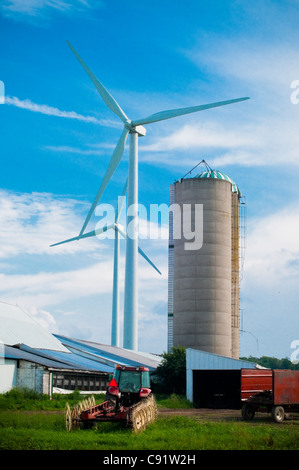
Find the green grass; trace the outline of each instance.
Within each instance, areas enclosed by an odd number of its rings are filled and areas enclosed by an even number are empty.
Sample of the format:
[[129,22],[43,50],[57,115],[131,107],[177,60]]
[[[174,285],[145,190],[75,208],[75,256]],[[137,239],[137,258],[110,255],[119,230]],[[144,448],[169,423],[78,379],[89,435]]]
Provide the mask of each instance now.
[[[0,409],[21,410],[64,410],[67,401],[71,407],[79,401],[89,396],[83,396],[77,391],[66,395],[54,394],[51,399],[46,395],[39,394],[36,392],[26,389],[14,389],[4,394],[0,394]],[[105,396],[104,394],[95,395],[97,403],[103,401]]]
[[171,396],[161,395],[156,395],[156,399],[158,404],[158,408],[161,407],[176,409],[189,409],[193,407],[192,403],[189,401],[183,396],[179,396],[174,394],[169,395]]
[[[136,434],[117,423],[101,423],[97,430],[84,430],[80,429],[69,432],[65,429],[65,419],[63,410],[67,399],[70,403],[77,398],[72,395],[67,397],[58,397],[50,401],[48,397],[26,397],[26,395],[0,396],[0,450],[147,450],[151,451],[160,450],[299,450],[299,421],[294,420],[280,424],[274,423],[267,418],[245,422],[238,419],[229,421],[197,419],[182,416],[166,417],[159,416],[156,422],[152,423],[141,434]],[[158,406],[162,406],[182,408],[191,406],[185,399],[177,396],[163,397],[157,396]]]

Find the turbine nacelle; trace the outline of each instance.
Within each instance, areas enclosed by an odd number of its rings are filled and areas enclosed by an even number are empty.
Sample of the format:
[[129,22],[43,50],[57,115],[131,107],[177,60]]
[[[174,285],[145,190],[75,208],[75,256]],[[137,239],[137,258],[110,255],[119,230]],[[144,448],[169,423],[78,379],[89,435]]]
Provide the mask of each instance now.
[[130,133],[137,133],[139,137],[145,136],[146,134],[146,130],[143,126],[139,125],[134,125],[133,122],[128,120],[125,124],[124,126],[129,132]]
[[146,135],[146,130],[143,126],[139,125],[135,127],[134,128],[135,132],[137,132],[138,136],[141,137]]

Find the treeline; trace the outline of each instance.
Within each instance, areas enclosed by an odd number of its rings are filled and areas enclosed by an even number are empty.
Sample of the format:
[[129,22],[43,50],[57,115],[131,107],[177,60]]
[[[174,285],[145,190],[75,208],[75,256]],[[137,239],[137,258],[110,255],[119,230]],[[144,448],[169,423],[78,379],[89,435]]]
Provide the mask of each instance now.
[[271,369],[284,369],[299,370],[299,363],[296,364],[292,362],[287,358],[278,359],[278,358],[273,357],[263,356],[259,358],[251,356],[247,357],[249,358],[244,357],[240,357],[240,359],[256,363],[263,367],[265,367]]

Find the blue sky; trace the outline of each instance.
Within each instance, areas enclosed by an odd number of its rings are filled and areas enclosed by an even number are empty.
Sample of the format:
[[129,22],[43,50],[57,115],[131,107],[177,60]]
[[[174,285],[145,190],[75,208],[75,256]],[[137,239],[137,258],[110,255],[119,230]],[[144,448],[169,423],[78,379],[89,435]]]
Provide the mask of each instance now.
[[[97,191],[122,128],[117,118],[104,104],[90,80],[66,44],[67,39],[120,104],[130,119],[137,119],[162,110],[250,96],[250,101],[148,125],[146,136],[139,140],[139,201],[147,207],[151,204],[168,204],[169,186],[203,159],[213,168],[223,171],[236,181],[246,199],[247,214],[245,258],[241,288],[241,310],[240,355],[288,357],[295,353],[294,345],[299,338],[298,316],[299,254],[298,120],[299,116],[299,85],[298,28],[299,4],[295,1],[172,1],[25,0],[2,0],[0,8],[1,67],[0,78],[5,86],[5,104],[0,105],[1,134],[0,213],[1,220],[0,267],[0,300],[19,304],[51,332],[106,343],[110,340],[112,274],[112,240],[91,239],[54,248],[48,245],[78,234]],[[140,258],[139,305],[139,350],[161,353],[167,349],[167,240],[165,235],[161,240],[142,240],[142,247],[163,272],[161,277]],[[103,202],[114,204],[126,181],[127,150],[106,191]],[[95,216],[88,226],[92,230],[98,220]],[[124,246],[122,242],[122,283]]]

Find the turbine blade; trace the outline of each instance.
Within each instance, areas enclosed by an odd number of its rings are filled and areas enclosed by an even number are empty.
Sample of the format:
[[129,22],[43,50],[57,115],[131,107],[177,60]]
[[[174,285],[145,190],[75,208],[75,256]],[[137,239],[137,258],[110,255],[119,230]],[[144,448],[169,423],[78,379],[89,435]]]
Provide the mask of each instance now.
[[83,67],[100,94],[102,98],[111,111],[113,112],[125,123],[129,121],[129,119],[116,101],[111,95],[108,91],[92,72],[79,55],[70,43],[67,40],[67,43],[70,48],[80,63]]
[[124,186],[122,193],[120,197],[120,202],[119,200],[117,205],[116,212],[116,216],[115,223],[117,223],[121,213],[125,197],[125,195],[127,191],[128,183],[128,178]]
[[102,227],[102,228],[97,229],[82,235],[83,236],[77,236],[60,242],[50,245],[50,247],[51,247],[74,241],[77,241],[81,239],[95,236],[105,232],[112,228],[114,228],[114,224],[110,224],[112,225]]
[[185,108],[181,108],[170,110],[159,112],[149,116],[146,118],[138,120],[132,122],[132,124],[135,128],[138,125],[142,125],[160,121],[180,116],[204,110],[222,106],[232,104],[250,99],[248,96],[243,98],[233,99],[231,100],[212,103],[209,104],[190,107]]
[[50,245],[50,247],[51,247],[59,245],[70,242],[75,241],[77,241],[81,239],[81,238],[85,238],[90,237],[95,235],[94,231],[83,235],[84,236],[77,236],[60,242]]
[[79,237],[77,236],[78,237],[74,237],[60,242],[50,245],[50,247],[58,246],[59,245],[70,242],[77,240],[79,240]]
[[119,164],[124,152],[126,141],[129,131],[129,130],[125,128],[122,133],[114,151],[104,177],[101,185],[94,201],[87,216],[79,235],[81,237],[95,209],[95,208],[110,180],[114,172]]
[[160,271],[155,265],[148,257],[140,247],[138,245],[138,250],[139,252],[148,263],[161,275],[163,274]]
[[[161,272],[149,258],[139,246],[138,247],[138,251],[149,264],[161,275],[163,274]],[[115,230],[117,230],[126,240],[127,236],[126,233],[120,228],[118,224],[115,224],[114,226]]]

